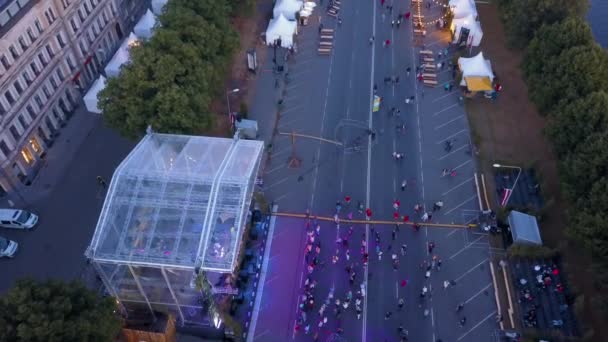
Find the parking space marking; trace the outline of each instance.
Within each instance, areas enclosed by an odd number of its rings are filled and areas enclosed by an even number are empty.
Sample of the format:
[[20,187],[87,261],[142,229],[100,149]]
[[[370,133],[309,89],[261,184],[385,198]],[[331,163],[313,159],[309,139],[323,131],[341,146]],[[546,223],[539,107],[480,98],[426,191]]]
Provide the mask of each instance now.
[[298,81],[296,82],[290,82],[288,86],[286,86],[286,90],[290,91],[299,86],[308,82],[304,81]]
[[469,178],[455,186],[451,188],[447,191],[443,193],[442,192],[442,197],[446,196],[448,194],[454,190],[455,190],[465,184],[472,181],[474,178],[475,177],[471,177]]
[[477,297],[480,294],[492,286],[493,285],[490,281],[490,283],[479,291],[464,302],[464,304],[467,304]]
[[464,118],[464,115],[461,115],[457,117],[440,125],[435,127],[434,129],[437,130],[446,126],[456,121]]
[[271,154],[271,158],[273,158],[286,152],[288,152],[292,149],[291,146],[289,146],[286,148]]
[[468,160],[461,164],[453,168],[452,169],[452,170],[456,170],[472,162],[472,159],[468,159]]
[[455,229],[451,232],[449,233],[444,237],[449,237],[456,233],[460,231],[460,229]]
[[488,261],[488,258],[486,258],[478,264],[474,266],[468,270],[463,274],[459,277],[454,280],[456,283],[462,279],[467,275],[473,271],[477,268],[482,265]]
[[281,111],[281,117],[286,114],[302,107],[304,107],[307,105],[305,104],[300,104],[291,107],[285,110]]
[[448,211],[443,213],[443,216],[447,216],[447,215],[463,206],[469,202],[477,198],[477,195],[473,195],[472,197],[462,202],[462,203]]
[[268,175],[278,170],[285,168],[285,165],[282,165],[278,166],[264,173],[264,175]]
[[447,259],[450,260],[457,256],[472,246],[472,244],[480,240],[480,239],[484,237],[482,236],[470,243],[466,243],[464,247],[454,254]]
[[264,191],[268,191],[271,188],[275,187],[275,186],[283,183],[289,180],[293,176],[289,176],[284,178],[283,179],[276,182],[270,185],[265,188],[264,187]]
[[436,144],[444,144],[445,142],[445,141],[449,140],[454,137],[462,133],[468,132],[468,130],[467,129],[463,129],[459,131],[436,142]]
[[444,108],[441,110],[433,114],[433,116],[436,116],[454,107],[458,106],[458,104],[453,104],[449,106]]
[[446,94],[434,99],[432,102],[437,102],[442,99],[449,96],[459,92],[459,90],[455,90],[455,91],[450,92]]
[[287,193],[286,193],[274,199],[274,202],[277,202],[291,194],[293,192],[289,192]]
[[461,340],[474,330],[491,317],[495,315],[496,315],[496,311],[494,311],[487,316],[481,321],[460,337],[456,340],[459,341]]
[[454,149],[453,149],[448,153],[444,155],[443,156],[438,158],[438,160],[442,160],[447,157],[465,148],[469,147],[468,143],[458,148]]

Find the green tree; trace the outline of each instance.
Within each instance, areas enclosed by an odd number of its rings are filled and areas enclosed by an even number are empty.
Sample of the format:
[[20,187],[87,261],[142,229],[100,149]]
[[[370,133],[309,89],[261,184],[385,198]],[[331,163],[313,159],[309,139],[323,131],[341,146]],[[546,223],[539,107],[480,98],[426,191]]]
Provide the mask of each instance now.
[[571,48],[577,46],[594,44],[594,39],[589,24],[578,15],[550,25],[543,25],[536,33],[525,51],[522,67],[526,76],[537,76],[543,72],[543,67],[548,60],[558,55],[563,51]]
[[226,69],[238,44],[238,36],[230,24],[230,8],[225,0],[180,0],[168,2],[164,13],[159,18],[161,25],[150,40],[139,47],[131,49],[131,63],[124,67],[119,77],[108,80],[106,89],[99,94],[99,105],[103,112],[106,122],[127,137],[137,137],[143,135],[147,126],[151,125],[155,131],[166,133],[189,134],[200,134],[213,126],[215,116],[210,109],[211,100],[222,91],[221,85],[225,76]]
[[541,113],[548,113],[592,92],[608,89],[608,54],[597,44],[583,46],[577,46],[564,51],[558,56],[547,61],[542,73],[528,78],[528,85],[531,98]]
[[588,5],[587,0],[502,0],[500,4],[502,11],[502,15],[511,44],[518,47],[525,47],[534,36],[535,32],[544,24],[552,24],[561,21],[570,16],[577,16],[582,17],[586,12]]
[[608,93],[602,91],[598,92],[594,92],[567,105],[554,111],[551,116],[551,120],[546,130],[553,143],[555,150],[559,156],[563,156],[576,149],[578,145],[582,142],[590,135],[599,131],[608,131]]
[[86,341],[113,341],[121,328],[121,321],[115,313],[117,306],[112,298],[101,298],[78,282],[65,283],[53,280],[44,282],[38,282],[29,279],[20,281],[0,299],[0,341],[43,341],[47,342]]
[[[574,200],[586,197],[588,193],[592,188],[593,184],[608,175],[608,144],[608,132],[597,132],[587,136],[585,140],[580,143],[575,150],[561,159],[561,175],[563,182],[563,187],[566,194],[570,199]],[[595,199],[589,199],[593,202]]]

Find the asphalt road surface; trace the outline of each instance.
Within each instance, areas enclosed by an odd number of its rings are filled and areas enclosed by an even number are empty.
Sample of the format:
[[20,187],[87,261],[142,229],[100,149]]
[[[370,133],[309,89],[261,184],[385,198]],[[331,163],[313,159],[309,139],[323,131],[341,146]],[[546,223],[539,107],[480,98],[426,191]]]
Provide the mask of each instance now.
[[[363,218],[356,208],[359,201],[372,210],[372,219],[393,220],[395,200],[399,200],[399,221],[407,214],[412,222],[421,220],[413,206],[420,204],[432,214],[432,222],[461,224],[473,221],[479,208],[473,177],[475,165],[464,108],[460,105],[458,92],[444,90],[443,85],[453,79],[450,65],[438,71],[439,87],[423,89],[415,76],[419,47],[413,46],[411,21],[407,20],[397,28],[391,27],[391,21],[400,13],[411,11],[409,2],[394,2],[392,12],[380,6],[380,2],[343,0],[340,14],[341,26],[325,15],[318,21],[316,16],[298,35],[298,52],[287,66],[290,81],[274,92],[276,98],[285,100],[277,126],[278,132],[294,132],[342,142],[343,147],[310,139],[279,136],[275,139],[271,159],[264,171],[264,193],[279,206],[279,211],[303,213],[308,208],[313,215],[334,216],[337,201],[342,201],[339,217]],[[409,341],[492,341],[496,330],[494,294],[488,265],[490,254],[487,236],[477,231],[445,228],[423,228],[417,232],[403,225],[392,239],[394,225],[354,225],[347,247],[336,243],[337,238],[349,237],[350,225],[319,222],[321,234],[315,236],[312,254],[306,259],[307,232],[315,229],[316,224],[278,218],[269,265],[272,275],[266,281],[256,328],[249,340],[260,341],[314,340],[315,334],[320,341],[400,341],[399,326],[408,331]],[[437,62],[449,63],[443,51],[448,45],[449,34],[429,24],[424,49],[434,51]],[[332,56],[316,56],[319,21],[327,28],[336,28]],[[259,79],[257,101],[273,92],[270,88],[275,79],[283,83],[282,76],[272,75],[270,62]],[[303,302],[304,284],[308,276],[317,283],[311,292],[316,303],[306,312],[305,321],[300,306]],[[442,17],[442,9],[434,4],[430,10],[423,8],[426,22]],[[374,83],[382,100],[381,111],[372,114],[371,106]],[[354,302],[362,283],[366,291],[362,299],[362,315],[357,319]],[[353,297],[348,307],[335,314],[335,299],[343,301],[351,290]],[[367,241],[369,266],[362,266],[361,240]],[[320,241],[319,263],[310,274],[307,268],[316,255],[314,248]],[[441,268],[431,270],[429,278],[424,275],[434,256],[442,261]],[[332,290],[334,295],[323,314],[318,312]],[[351,285],[346,268],[351,264],[356,280]],[[444,201],[443,209],[432,213],[433,202]],[[301,161],[300,168],[290,168],[289,163],[294,157]],[[455,171],[456,176],[440,177],[444,168]],[[385,84],[384,78],[396,76],[400,81]],[[445,140],[453,141],[450,152],[443,149]],[[392,253],[400,261],[397,270],[393,268]],[[393,152],[406,155],[402,160],[394,161]],[[390,114],[393,106],[401,111],[398,117]],[[344,196],[351,196],[351,206],[344,204]],[[430,254],[427,245],[432,242],[437,246]],[[404,243],[408,247],[404,256],[399,249]],[[424,286],[428,291],[423,300],[420,295]],[[463,309],[456,313],[458,303],[465,303]],[[404,100],[412,96],[415,100],[407,105]],[[401,184],[405,179],[407,186],[402,192]],[[406,303],[398,308],[399,297]],[[370,46],[369,39],[373,35],[376,40]],[[315,14],[322,13],[323,8],[317,8]],[[277,266],[283,259],[287,266]],[[279,50],[277,61],[283,56]],[[396,129],[405,125],[405,131]]]

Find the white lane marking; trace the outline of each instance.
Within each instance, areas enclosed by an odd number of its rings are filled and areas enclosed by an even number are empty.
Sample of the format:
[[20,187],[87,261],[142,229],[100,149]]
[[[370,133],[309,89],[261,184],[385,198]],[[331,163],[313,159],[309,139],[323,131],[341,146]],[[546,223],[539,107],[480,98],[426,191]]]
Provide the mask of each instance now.
[[441,110],[433,114],[433,116],[436,116],[454,107],[458,106],[458,103],[456,103],[444,108]]
[[443,213],[443,216],[446,216],[456,210],[468,203],[477,198],[477,195],[473,195],[473,196],[466,200],[462,202],[462,203]]
[[449,233],[444,237],[449,237],[454,234],[460,231],[460,229],[455,229],[451,232]]
[[[370,46],[372,50],[371,55],[371,67],[369,99],[369,109],[368,129],[373,130],[373,113],[372,109],[373,103],[372,98],[374,81],[375,65],[375,43]],[[366,289],[366,295],[364,296],[363,307],[362,342],[366,342],[367,334],[367,312],[369,292],[368,289],[369,263],[364,272],[364,282]],[[370,203],[371,177],[371,164],[372,144],[371,135],[368,135],[368,143],[366,185],[366,206],[369,207]],[[372,16],[372,36],[376,37],[376,5],[372,4],[373,9]],[[366,224],[366,253],[369,253],[369,240],[370,230],[369,224]]]
[[464,149],[465,148],[469,147],[469,145],[467,144],[463,145],[462,146],[455,149],[453,149],[448,153],[444,155],[443,156],[438,158],[437,160],[442,160],[459,151]]
[[455,186],[451,188],[447,191],[443,193],[442,192],[442,197],[448,194],[454,190],[455,190],[465,184],[472,181],[474,178],[475,177],[471,177],[469,178]]
[[442,139],[435,143],[438,144],[443,144],[448,140],[460,134],[469,131],[466,129],[462,129],[462,130],[455,133]]
[[470,159],[461,164],[453,168],[452,169],[452,170],[456,170],[472,162],[472,159]]
[[449,121],[445,122],[445,123],[435,127],[434,129],[437,130],[446,126],[449,125],[449,124],[461,119],[464,119],[464,115],[461,115]]
[[479,291],[464,302],[464,304],[467,304],[477,297],[479,295],[485,291],[493,285],[494,284],[490,283],[488,285],[483,288]]
[[460,90],[456,90],[454,91],[453,91],[439,97],[435,98],[432,102],[437,102],[442,99],[449,96],[454,94],[460,92]]
[[477,268],[482,265],[488,261],[488,258],[486,258],[478,264],[474,266],[468,270],[463,274],[459,277],[454,280],[457,283],[467,275],[473,271]]
[[479,237],[479,238],[475,240],[471,243],[466,243],[464,247],[454,254],[447,259],[450,260],[457,256],[472,246],[472,244],[479,240],[480,239],[484,237],[482,236]]
[[484,319],[474,326],[468,331],[457,339],[457,341],[459,341],[466,337],[466,336],[474,330],[491,317],[495,315],[496,315],[496,311],[493,311],[493,312],[484,318]]
[[274,187],[287,181],[292,178],[294,177],[292,176],[288,176],[264,188],[264,191],[266,191]]

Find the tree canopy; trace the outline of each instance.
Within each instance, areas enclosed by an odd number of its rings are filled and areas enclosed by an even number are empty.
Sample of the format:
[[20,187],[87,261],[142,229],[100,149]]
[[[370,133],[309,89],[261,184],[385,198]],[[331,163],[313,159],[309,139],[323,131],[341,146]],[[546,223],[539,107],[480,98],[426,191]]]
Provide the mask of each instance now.
[[500,4],[502,11],[503,22],[505,22],[511,43],[515,46],[522,47],[526,46],[534,36],[537,30],[545,24],[551,24],[559,22],[569,17],[576,16],[581,17],[586,11],[588,4],[586,0],[501,0]]
[[114,300],[110,298],[101,298],[78,282],[65,283],[53,280],[44,282],[38,282],[31,280],[21,280],[0,299],[0,341],[41,341],[52,342],[81,341],[113,341],[121,328],[121,321],[115,313],[117,309]]
[[594,39],[590,27],[584,19],[577,16],[567,18],[566,20],[549,25],[544,25],[538,30],[525,51],[522,66],[527,77],[533,77],[542,74],[544,64],[553,57],[558,55],[562,52],[575,46],[590,45],[594,43]]
[[199,133],[212,127],[214,116],[209,107],[214,96],[222,91],[221,86],[227,66],[238,43],[238,36],[230,23],[231,7],[226,0],[176,0],[168,2],[164,12],[159,18],[160,24],[151,40],[131,49],[131,62],[123,67],[119,76],[108,80],[106,88],[99,94],[99,105],[108,124],[118,130],[125,136],[136,137],[143,135],[148,124],[157,132],[189,134]]

